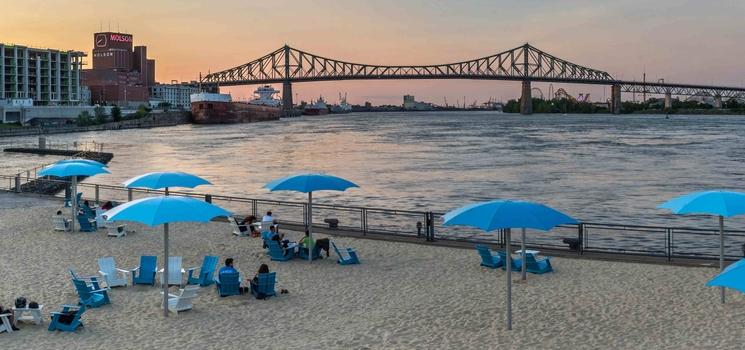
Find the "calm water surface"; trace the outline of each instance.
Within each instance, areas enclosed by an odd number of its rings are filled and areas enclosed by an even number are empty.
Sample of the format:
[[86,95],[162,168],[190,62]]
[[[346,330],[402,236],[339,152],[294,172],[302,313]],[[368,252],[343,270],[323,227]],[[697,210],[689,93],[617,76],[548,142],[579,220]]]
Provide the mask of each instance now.
[[[202,175],[215,184],[197,191],[231,195],[304,200],[303,196],[290,193],[268,193],[261,185],[275,178],[301,171],[323,171],[347,178],[362,186],[344,193],[319,193],[315,198],[321,202],[394,208],[445,211],[470,202],[498,198],[518,198],[544,202],[582,220],[608,223],[716,226],[713,219],[672,217],[654,208],[667,198],[690,191],[714,188],[743,189],[745,149],[745,118],[729,116],[665,116],[553,115],[520,116],[491,113],[422,113],[355,114],[296,118],[267,123],[215,126],[186,125],[166,128],[52,135],[48,137],[52,142],[92,141],[101,142],[116,155],[110,164],[112,175],[93,177],[86,182],[114,184],[144,172],[163,170],[180,170]],[[1,154],[0,173],[10,173],[56,159],[50,157]],[[37,137],[13,138],[13,142],[35,142]]]

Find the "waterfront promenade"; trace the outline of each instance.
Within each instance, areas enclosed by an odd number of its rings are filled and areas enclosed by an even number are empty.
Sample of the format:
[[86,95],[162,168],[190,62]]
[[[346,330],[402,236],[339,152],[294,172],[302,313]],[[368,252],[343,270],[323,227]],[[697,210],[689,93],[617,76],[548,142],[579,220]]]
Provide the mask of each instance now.
[[[71,335],[48,332],[45,326],[22,325],[19,332],[3,336],[4,345],[30,348],[74,346],[81,349],[121,346],[136,348],[177,347],[182,349],[257,348],[543,348],[562,349],[631,348],[677,349],[697,347],[725,349],[739,347],[741,335],[730,327],[741,318],[745,297],[731,292],[726,305],[719,304],[717,290],[704,287],[704,282],[716,273],[716,269],[559,258],[554,259],[555,274],[530,275],[527,282],[514,285],[515,328],[511,333],[504,330],[504,271],[480,268],[477,254],[471,250],[342,237],[331,237],[339,245],[356,247],[363,264],[343,267],[328,258],[311,263],[297,260],[283,263],[269,261],[259,239],[233,236],[228,223],[214,222],[206,224],[176,224],[172,229],[172,254],[184,257],[184,266],[198,266],[205,253],[234,258],[243,278],[252,276],[259,264],[265,263],[278,274],[279,286],[291,292],[265,302],[244,296],[219,298],[213,287],[200,288],[193,310],[164,320],[159,309],[159,288],[143,286],[112,289],[110,305],[87,311],[83,318],[85,328]],[[0,249],[8,253],[2,261],[4,280],[0,300],[7,304],[21,295],[44,304],[46,312],[76,300],[67,269],[72,266],[82,274],[94,274],[98,269],[95,261],[102,256],[114,256],[119,267],[134,268],[141,254],[159,255],[163,241],[160,229],[130,224],[136,232],[120,239],[107,238],[105,233],[61,233],[52,231],[50,216],[61,206],[61,201],[0,192],[0,230],[3,234]],[[290,239],[298,239],[300,234],[285,230]]]

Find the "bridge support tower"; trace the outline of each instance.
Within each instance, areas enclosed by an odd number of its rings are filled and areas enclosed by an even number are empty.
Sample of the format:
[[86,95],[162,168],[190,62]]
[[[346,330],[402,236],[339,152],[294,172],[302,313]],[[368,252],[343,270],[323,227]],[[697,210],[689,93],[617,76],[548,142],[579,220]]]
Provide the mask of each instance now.
[[287,81],[284,81],[282,87],[282,108],[284,111],[288,111],[293,109],[293,105],[292,86],[291,82]]
[[611,86],[611,113],[614,114],[620,114],[621,112],[621,86],[616,84]]
[[666,111],[670,111],[672,108],[672,97],[671,92],[666,92],[664,96],[664,108]]
[[722,109],[723,105],[722,100],[722,96],[720,95],[716,95],[714,98],[714,108],[717,109]]
[[520,113],[524,115],[528,115],[532,114],[532,104],[531,87],[531,83],[528,79],[522,82],[522,91],[520,103]]

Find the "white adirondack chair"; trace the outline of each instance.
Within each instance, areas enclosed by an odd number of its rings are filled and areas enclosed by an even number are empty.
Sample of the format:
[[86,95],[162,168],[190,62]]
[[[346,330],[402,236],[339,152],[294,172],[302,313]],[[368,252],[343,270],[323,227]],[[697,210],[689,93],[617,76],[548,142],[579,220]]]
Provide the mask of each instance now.
[[[233,234],[237,236],[245,236],[249,234],[250,234],[250,229],[249,231],[248,225],[239,225],[237,222],[236,218],[229,216],[228,219],[229,223],[230,223],[233,230]],[[244,227],[247,229],[243,232],[241,232],[240,227]]]
[[9,333],[13,332],[12,325],[9,318],[12,314],[0,314],[0,333],[4,332],[8,332]]
[[54,215],[53,218],[54,230],[57,231],[62,231],[66,232],[70,231],[71,227],[70,226],[70,220],[65,218],[61,215]]
[[[168,266],[169,272],[168,281],[168,285],[174,285],[183,286],[183,276],[185,275],[185,271],[182,267],[182,257],[178,256],[170,256],[168,259]],[[161,285],[164,283],[163,268],[158,271],[161,275],[160,280]]]
[[103,214],[107,211],[105,210],[104,210],[99,207],[98,206],[95,210],[95,215],[96,223],[98,228],[103,228],[107,227],[107,223],[109,223],[103,218]]
[[110,289],[111,287],[124,286],[126,287],[128,284],[130,271],[116,268],[115,262],[113,257],[104,257],[99,259],[98,260],[99,268],[99,272],[106,283],[107,289]]
[[[193,306],[193,300],[196,296],[200,286],[188,286],[180,290],[180,295],[170,294],[169,292],[168,299],[168,309],[169,311],[177,314],[181,311],[191,310]],[[164,307],[162,301],[161,303],[161,307]],[[163,293],[161,291],[161,296]]]
[[112,237],[121,237],[126,235],[127,234],[126,229],[126,224],[116,224],[110,221],[108,221],[106,226],[108,231],[107,236]]

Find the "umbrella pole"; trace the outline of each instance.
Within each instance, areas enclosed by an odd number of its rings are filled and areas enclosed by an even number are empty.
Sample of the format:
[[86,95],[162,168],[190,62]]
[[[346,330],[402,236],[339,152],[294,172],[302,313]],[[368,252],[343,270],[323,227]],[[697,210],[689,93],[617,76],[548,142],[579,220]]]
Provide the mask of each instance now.
[[505,247],[506,265],[507,287],[507,329],[510,330],[512,329],[512,316],[511,293],[511,263],[512,263],[510,247],[511,245],[511,229],[507,228],[505,234],[506,235],[505,242],[506,240]]
[[312,251],[311,247],[312,237],[312,191],[308,193],[308,224],[309,240],[306,249],[308,249],[308,261],[312,263]]
[[[724,219],[721,214],[719,217],[720,249],[720,272],[724,270]],[[725,304],[725,291],[724,287],[720,287],[721,299],[721,303]]]
[[522,227],[522,237],[521,246],[522,252],[521,257],[522,255],[521,272],[521,280],[525,281],[526,279],[527,274],[526,269],[526,248],[525,244],[526,236],[526,229]]
[[[169,224],[164,222],[164,259],[165,263],[162,278],[163,298],[164,314],[164,318],[169,316],[168,304],[169,276],[168,264],[169,250],[169,237],[168,239],[169,231]],[[168,189],[166,186],[165,191],[165,195],[168,196]]]
[[78,206],[77,195],[77,176],[72,176],[72,187],[71,200],[72,204],[71,208],[72,212],[71,225],[71,232],[75,232],[75,225],[77,217]]

